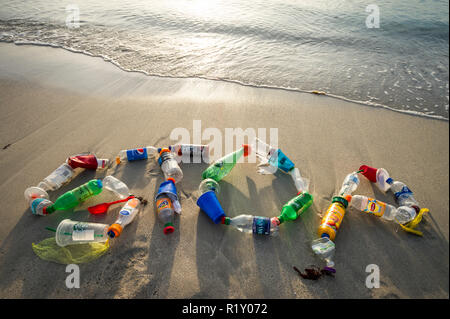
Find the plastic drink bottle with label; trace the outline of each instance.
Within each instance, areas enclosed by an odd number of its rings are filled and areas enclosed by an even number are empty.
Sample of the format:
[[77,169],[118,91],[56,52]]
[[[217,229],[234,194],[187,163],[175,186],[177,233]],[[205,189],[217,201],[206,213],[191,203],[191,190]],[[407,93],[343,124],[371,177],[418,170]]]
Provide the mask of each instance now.
[[183,177],[183,173],[173,155],[168,148],[164,148],[160,150],[158,162],[163,172],[165,179],[169,179],[170,178],[174,180],[176,184],[177,183],[181,181]]
[[157,148],[156,148],[152,146],[147,146],[147,147],[124,150],[121,150],[116,158],[116,163],[119,164],[123,161],[133,161],[147,159],[154,155],[157,151]]
[[416,211],[413,207],[401,206],[397,208],[392,205],[379,201],[375,199],[360,195],[353,195],[349,206],[353,207],[359,211],[377,216],[390,221],[394,221],[400,224],[404,224],[409,222],[414,219],[416,215]]
[[398,181],[394,181],[391,186],[391,190],[393,193],[399,206],[415,206],[419,209],[419,204],[416,200],[413,195],[413,192],[402,182]]
[[110,238],[119,237],[126,225],[130,224],[138,213],[141,203],[139,199],[135,197],[136,198],[129,199],[119,212],[119,216],[117,220],[108,228],[108,235]]
[[278,168],[285,173],[289,173],[290,171],[294,169],[295,165],[281,150],[263,142],[261,139],[255,138],[254,142],[251,144],[255,151],[257,158],[262,162],[258,166],[258,172],[262,174],[271,174],[275,173]]
[[201,163],[202,161],[209,164],[209,145],[185,144],[178,144],[169,146],[169,148],[174,154],[178,162],[184,161],[183,162]]
[[209,178],[214,180],[218,182],[223,179],[227,175],[228,175],[242,156],[247,157],[249,154],[250,149],[248,144],[243,144],[241,148],[236,151],[229,154],[217,160],[206,169],[202,174],[202,178],[205,179]]
[[109,164],[109,160],[107,159],[99,159],[93,154],[82,154],[78,155],[72,156],[67,159],[67,164],[70,165],[73,169],[80,168],[95,170],[99,170],[107,168]]
[[46,191],[53,191],[58,189],[64,184],[71,180],[74,174],[74,170],[68,163],[64,163],[61,165],[45,178],[38,184],[38,187]]
[[163,230],[165,235],[172,233],[174,230],[174,226],[173,221],[175,212],[179,214],[181,213],[181,206],[178,198],[175,183],[175,181],[171,178],[166,181],[162,183],[159,187],[157,194],[155,198],[157,216],[164,226]]
[[277,217],[271,217],[273,218],[266,217],[247,215],[240,215],[232,218],[228,217],[224,217],[222,220],[222,224],[228,225],[232,226],[241,232],[250,233],[261,235],[265,235],[276,236],[278,233],[280,222]]
[[335,264],[333,260],[334,255],[335,251],[335,246],[334,242],[327,237],[320,237],[312,242],[311,248],[317,256],[325,261],[327,266],[323,269],[328,270],[334,270],[334,268],[333,268]]
[[334,241],[336,234],[339,229],[344,217],[346,209],[350,200],[352,199],[351,195],[346,195],[345,197],[339,196],[335,196],[332,200],[332,204],[328,208],[322,219],[321,223],[318,229],[318,233],[319,237],[328,237],[332,241]]
[[377,169],[366,165],[362,165],[359,169],[359,171],[363,175],[370,181],[374,183],[382,192],[386,192],[390,188],[393,181],[390,177],[388,171],[383,168],[381,168]]
[[102,191],[102,181],[98,179],[94,179],[72,190],[67,192],[62,195],[55,201],[53,205],[44,208],[44,214],[50,214],[57,210],[68,210],[73,208],[77,206],[89,198],[98,194]]
[[313,200],[313,196],[307,192],[303,192],[298,194],[297,196],[293,198],[283,206],[280,214],[278,218],[281,224],[286,221],[291,221],[296,220],[299,216],[303,214],[306,209],[312,204]]
[[341,188],[339,192],[340,196],[351,195],[357,188],[360,182],[357,172],[353,172],[353,173],[348,174],[344,180]]

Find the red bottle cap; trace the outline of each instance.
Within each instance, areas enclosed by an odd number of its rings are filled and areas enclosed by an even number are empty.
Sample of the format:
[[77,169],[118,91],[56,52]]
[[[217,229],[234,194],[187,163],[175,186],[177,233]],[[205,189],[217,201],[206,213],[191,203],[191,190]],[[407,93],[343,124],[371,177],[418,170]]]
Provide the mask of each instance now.
[[98,164],[96,157],[92,154],[88,155],[82,155],[72,156],[68,158],[67,162],[73,169],[77,168],[81,168],[97,170]]
[[377,183],[376,177],[376,173],[378,169],[365,165],[361,165],[363,166],[360,166],[359,170],[362,170],[361,174],[365,176],[368,180],[375,183],[376,181]]
[[248,156],[250,152],[250,148],[248,144],[244,144],[242,145],[244,148],[244,157],[247,157]]
[[174,232],[175,228],[172,226],[166,226],[163,230],[164,234],[167,235]]

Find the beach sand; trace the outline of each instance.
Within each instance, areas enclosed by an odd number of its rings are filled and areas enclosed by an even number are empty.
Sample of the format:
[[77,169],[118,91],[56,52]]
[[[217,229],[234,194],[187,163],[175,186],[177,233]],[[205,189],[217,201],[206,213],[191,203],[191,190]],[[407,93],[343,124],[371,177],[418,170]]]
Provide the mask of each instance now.
[[[2,202],[0,214],[0,298],[449,298],[449,121],[436,120],[348,102],[324,96],[275,89],[255,88],[221,81],[152,77],[137,73],[126,72],[103,60],[50,47],[22,46],[2,43],[0,47],[0,147],[0,191]],[[113,223],[120,209],[117,205],[102,217],[89,216],[86,207],[115,198],[106,191],[70,212],[58,212],[49,216],[33,216],[22,194],[27,187],[36,185],[71,155],[90,150],[102,158],[114,159],[120,149],[150,145],[164,146],[178,142],[169,138],[173,128],[186,128],[193,135],[193,120],[201,120],[202,129],[217,128],[223,133],[226,128],[278,128],[278,146],[292,159],[303,175],[309,179],[314,202],[310,209],[298,220],[280,225],[279,237],[255,237],[222,225],[215,225],[196,205],[196,191],[206,164],[182,164],[184,178],[178,186],[183,212],[175,221],[175,232],[167,237],[155,215],[153,199],[163,176],[154,160],[113,165],[106,171],[82,171],[67,185],[50,194],[51,200],[90,179],[113,175],[125,182],[133,193],[149,199],[149,204],[113,243],[108,253],[93,262],[80,265],[80,289],[66,289],[66,266],[41,260],[32,250],[32,244],[53,236],[45,227],[55,227],[64,219]],[[386,168],[393,178],[405,182],[413,191],[421,206],[431,209],[419,228],[424,234],[423,238],[403,232],[397,225],[348,209],[336,239],[336,277],[310,281],[301,279],[292,267],[302,269],[312,264],[319,264],[310,247],[320,221],[320,214],[326,210],[347,174],[358,169],[361,164]],[[220,201],[228,217],[246,213],[269,217],[279,215],[280,207],[297,193],[290,177],[281,173],[264,176],[257,174],[254,163],[241,163],[221,183]],[[392,193],[383,194],[364,177],[356,192],[395,204]],[[365,284],[368,264],[377,264],[380,270],[380,288],[368,289]]]

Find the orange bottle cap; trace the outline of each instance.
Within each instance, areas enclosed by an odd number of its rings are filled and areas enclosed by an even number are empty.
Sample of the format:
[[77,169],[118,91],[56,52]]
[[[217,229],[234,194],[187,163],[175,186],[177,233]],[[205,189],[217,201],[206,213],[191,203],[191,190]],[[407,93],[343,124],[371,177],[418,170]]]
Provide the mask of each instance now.
[[109,227],[108,231],[108,235],[112,238],[117,237],[119,237],[123,229],[123,227],[121,225],[117,224],[113,224]]
[[242,147],[244,147],[244,157],[247,157],[250,153],[250,146],[247,144],[243,144]]

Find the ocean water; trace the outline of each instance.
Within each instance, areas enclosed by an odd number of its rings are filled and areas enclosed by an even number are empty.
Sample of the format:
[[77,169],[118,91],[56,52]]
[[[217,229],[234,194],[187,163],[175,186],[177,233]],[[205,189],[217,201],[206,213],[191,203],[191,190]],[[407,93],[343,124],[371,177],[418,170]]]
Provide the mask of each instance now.
[[[196,77],[236,82],[248,85],[306,91],[319,90],[333,96],[366,104],[449,120],[449,1],[431,0],[388,0],[382,1],[342,0],[251,0],[150,0],[146,1],[90,0],[0,0],[0,41],[21,44],[49,45],[104,58],[125,70],[143,72],[149,75],[176,77]],[[379,28],[367,28],[366,19],[376,11],[366,11],[368,5],[376,3],[379,10]],[[74,12],[71,8],[79,9],[78,28],[70,17]]]

